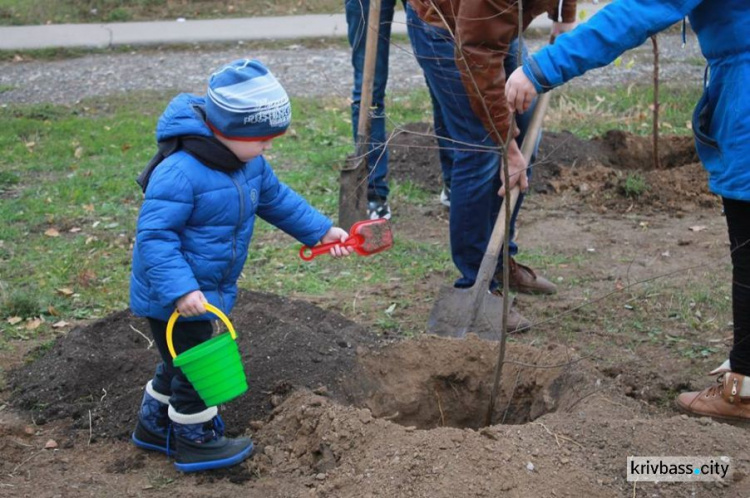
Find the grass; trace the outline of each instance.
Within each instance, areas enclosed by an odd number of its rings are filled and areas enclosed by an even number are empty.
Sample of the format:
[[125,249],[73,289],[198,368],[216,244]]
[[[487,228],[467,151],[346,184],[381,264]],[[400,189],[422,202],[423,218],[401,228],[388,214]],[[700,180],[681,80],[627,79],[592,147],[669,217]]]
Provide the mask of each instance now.
[[[45,105],[11,106],[0,109],[0,145],[6,152],[0,160],[0,190],[5,201],[0,206],[0,260],[3,290],[0,328],[7,337],[30,336],[48,329],[53,321],[100,317],[127,306],[127,288],[134,228],[142,195],[134,180],[154,152],[153,127],[169,96],[146,93],[88,101],[72,107]],[[303,263],[296,255],[298,244],[261,221],[257,230],[257,240],[250,253],[242,286],[279,292],[323,295],[332,290],[355,291],[364,277],[372,285],[385,285],[393,274],[412,279],[419,279],[429,272],[447,269],[450,260],[447,249],[396,238],[397,245],[386,257],[354,258]],[[346,100],[304,99],[294,101],[295,122],[286,137],[277,141],[270,157],[280,177],[327,215],[336,215],[338,198],[338,168],[352,148],[348,106]],[[427,96],[419,94],[394,110],[393,121],[408,122],[422,119],[429,110]],[[425,203],[428,195],[413,185],[394,186],[393,202]],[[41,316],[45,323],[32,329],[31,321]],[[11,324],[8,319],[23,321]]]
[[279,0],[269,1],[247,0],[236,0],[229,2],[213,0],[86,0],[0,0],[0,25],[29,25],[51,23],[82,23],[172,20],[179,18],[198,19],[290,15],[343,12],[343,2],[339,0]]
[[[625,88],[574,90],[562,88],[553,92],[549,110],[545,121],[550,131],[568,130],[583,138],[592,138],[612,129],[617,129],[641,135],[649,135],[652,131],[652,115],[653,93],[650,85],[632,85]],[[696,85],[688,87],[673,85],[669,86],[662,84],[660,92],[660,132],[664,134],[687,135],[692,133],[690,125],[692,110],[701,95],[702,89]]]
[[[51,105],[16,105],[0,108],[0,199],[0,276],[0,342],[49,335],[54,322],[102,317],[127,307],[130,260],[135,223],[142,196],[134,180],[154,152],[153,126],[171,95],[152,93],[133,94],[90,100],[70,107]],[[363,313],[379,329],[407,335],[418,333],[423,324],[408,323],[410,301],[401,299],[396,303],[385,293],[372,292],[366,304],[356,298],[359,293],[399,286],[399,295],[420,299],[425,279],[436,272],[449,278],[455,273],[447,246],[418,241],[397,231],[393,250],[370,258],[320,259],[306,264],[297,257],[298,243],[260,221],[240,285],[246,288],[325,299],[335,294],[339,309],[350,316]],[[324,213],[335,217],[338,208],[338,168],[353,150],[348,104],[345,99],[294,99],[294,123],[285,137],[275,142],[269,158],[281,179],[293,187]],[[547,126],[552,129],[572,129],[582,137],[620,125],[632,116],[632,105],[646,105],[649,90],[636,87],[627,92],[628,101],[621,103],[622,90],[594,92],[556,97],[567,106],[567,113],[551,113]],[[389,127],[431,119],[429,97],[426,91],[389,96]],[[428,205],[434,196],[413,183],[392,183],[393,205]],[[585,258],[565,257],[542,250],[525,252],[521,262],[540,268],[582,265]],[[703,309],[710,309],[720,297],[713,295],[690,297],[682,291],[678,319],[690,322],[684,303],[694,302]],[[672,121],[687,120],[692,106],[677,106],[690,98],[686,94],[673,102]],[[351,300],[340,299],[341,294],[353,296]],[[572,319],[572,328],[582,324]]]

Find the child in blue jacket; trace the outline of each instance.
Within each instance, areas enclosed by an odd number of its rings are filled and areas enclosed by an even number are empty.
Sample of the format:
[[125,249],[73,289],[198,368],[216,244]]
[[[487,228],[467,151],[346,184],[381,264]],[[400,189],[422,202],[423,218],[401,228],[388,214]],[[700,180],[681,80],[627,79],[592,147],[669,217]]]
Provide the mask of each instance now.
[[729,232],[733,273],[733,303],[734,342],[728,360],[710,374],[721,374],[718,384],[699,392],[681,393],[675,401],[678,407],[690,414],[744,422],[750,421],[750,100],[746,91],[750,86],[750,0],[616,0],[604,8],[589,21],[537,53],[511,75],[506,84],[506,98],[512,110],[524,112],[537,93],[547,91],[593,68],[606,65],[626,50],[640,45],[650,36],[689,16],[691,25],[698,37],[702,52],[708,62],[703,94],[694,111],[692,124],[697,151],[709,175],[709,188],[722,197]]
[[[147,384],[132,441],[141,448],[176,454],[175,467],[186,472],[231,466],[247,458],[254,448],[250,438],[227,438],[216,407],[207,407],[185,376],[173,364],[166,342],[166,323],[175,308],[182,314],[172,335],[177,354],[208,340],[212,334],[212,314],[207,314],[204,303],[212,303],[228,315],[236,300],[238,279],[246,259],[257,215],[309,246],[322,242],[344,242],[348,235],[277,178],[262,153],[271,148],[272,140],[286,131],[291,121],[291,106],[286,92],[269,70],[256,60],[237,60],[211,75],[206,96],[182,94],[172,100],[158,122],[156,133],[160,151],[139,180],[146,194],[139,216],[133,257],[130,292],[131,309],[135,315],[147,317],[162,359],[152,380]],[[331,249],[332,256],[347,256],[350,251],[341,245]]]

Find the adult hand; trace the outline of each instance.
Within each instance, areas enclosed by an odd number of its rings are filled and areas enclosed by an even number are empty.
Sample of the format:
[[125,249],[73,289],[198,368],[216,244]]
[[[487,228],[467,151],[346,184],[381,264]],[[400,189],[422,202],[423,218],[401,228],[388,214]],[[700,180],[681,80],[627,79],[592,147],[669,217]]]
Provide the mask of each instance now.
[[[518,186],[522,193],[528,189],[527,164],[516,142],[512,140],[508,152],[508,158],[509,182],[507,186],[503,184],[497,195],[504,197],[507,191],[512,190],[514,186]],[[499,170],[500,178],[503,183],[505,178],[503,168]]]
[[568,32],[575,28],[576,24],[575,22],[565,23],[567,22],[553,22],[551,32],[552,39],[554,39],[561,34]]
[[188,293],[184,295],[177,300],[176,306],[180,314],[187,317],[197,316],[207,313],[204,305],[207,301],[204,295],[199,289]]
[[[337,227],[331,227],[321,239],[321,243],[326,243],[339,242],[344,243],[349,238],[349,234],[341,228]],[[331,248],[329,252],[334,257],[339,257],[351,255],[352,249],[345,247],[347,246],[337,245]]]
[[537,95],[537,92],[533,84],[524,73],[522,67],[518,67],[506,81],[505,89],[505,93],[508,105],[511,111],[522,113],[528,109]]

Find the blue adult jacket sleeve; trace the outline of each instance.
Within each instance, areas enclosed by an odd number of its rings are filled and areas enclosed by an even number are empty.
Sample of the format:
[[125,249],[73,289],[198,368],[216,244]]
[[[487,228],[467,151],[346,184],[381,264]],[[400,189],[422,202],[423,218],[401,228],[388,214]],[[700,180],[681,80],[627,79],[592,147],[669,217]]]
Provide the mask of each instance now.
[[[182,232],[193,210],[193,187],[183,173],[173,166],[163,165],[153,173],[155,178],[149,183],[138,221],[135,250],[138,251],[152,287],[156,292],[159,304],[163,307],[172,307],[178,298],[189,292],[201,289],[188,263],[181,252],[181,243],[178,233]],[[155,177],[168,174],[170,181],[160,181]]]
[[257,214],[262,218],[308,246],[312,246],[318,243],[325,234],[333,225],[332,221],[312,207],[306,200],[285,184],[279,181],[270,165],[264,159],[262,186]]
[[616,0],[602,9],[587,22],[578,26],[572,31],[559,36],[553,45],[548,46],[538,52],[525,62],[523,69],[536,88],[537,92],[542,93],[562,84],[592,69],[604,66],[612,62],[626,50],[639,46],[651,36],[681,20],[703,0]]

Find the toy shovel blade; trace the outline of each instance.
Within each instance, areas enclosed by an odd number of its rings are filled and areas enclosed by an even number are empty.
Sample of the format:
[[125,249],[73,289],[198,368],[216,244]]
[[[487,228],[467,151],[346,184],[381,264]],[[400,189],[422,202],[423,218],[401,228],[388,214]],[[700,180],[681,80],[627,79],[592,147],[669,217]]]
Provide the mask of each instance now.
[[327,253],[333,247],[340,245],[352,249],[358,254],[365,256],[371,255],[385,250],[393,246],[393,237],[389,222],[385,219],[376,219],[374,220],[365,220],[354,223],[349,232],[349,237],[345,243],[335,242],[317,245],[313,247],[303,246],[300,250],[300,257],[304,260],[308,261],[319,255]]

